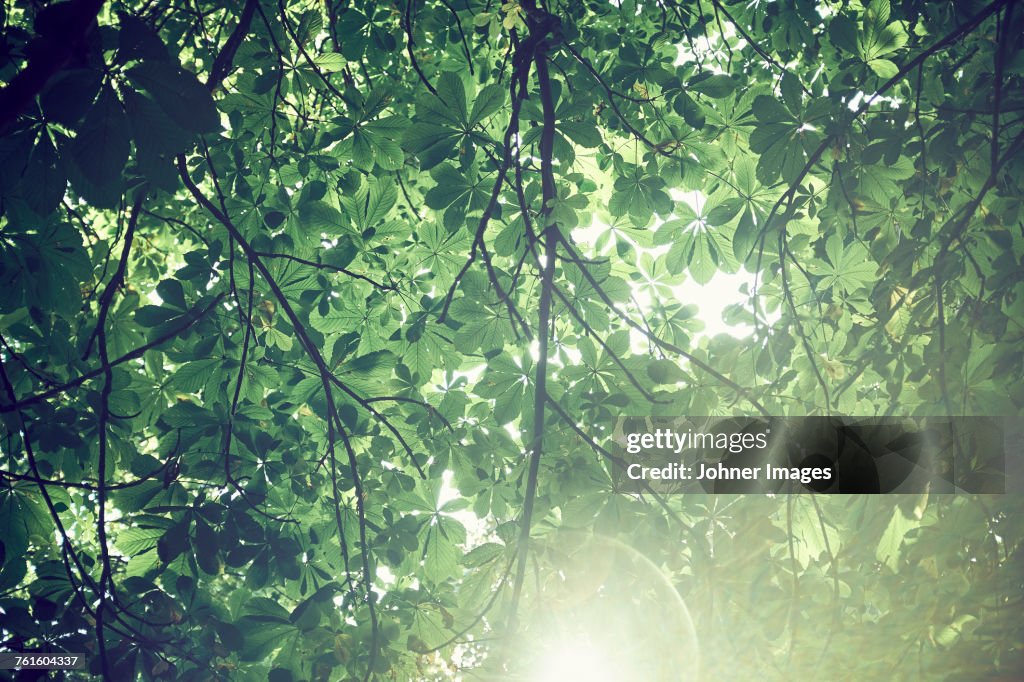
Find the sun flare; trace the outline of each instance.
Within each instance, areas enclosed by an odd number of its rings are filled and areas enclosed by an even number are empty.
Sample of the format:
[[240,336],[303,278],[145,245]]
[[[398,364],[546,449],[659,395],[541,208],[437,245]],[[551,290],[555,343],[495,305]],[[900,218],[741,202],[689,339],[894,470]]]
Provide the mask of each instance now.
[[535,682],[565,682],[569,680],[585,680],[589,682],[617,682],[623,679],[622,662],[614,660],[614,653],[598,647],[583,637],[569,639],[552,646],[539,661]]

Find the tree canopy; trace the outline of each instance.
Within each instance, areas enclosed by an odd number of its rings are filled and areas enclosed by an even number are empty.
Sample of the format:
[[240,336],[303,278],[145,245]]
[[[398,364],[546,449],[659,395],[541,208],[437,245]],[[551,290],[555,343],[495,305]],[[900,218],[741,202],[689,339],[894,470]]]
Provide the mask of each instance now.
[[[1024,588],[1020,495],[667,495],[616,493],[611,439],[618,417],[644,415],[1019,415],[1024,402],[1023,9],[1013,1],[827,0],[821,2],[448,0],[12,1],[4,2],[0,111],[0,650],[84,652],[88,673],[108,680],[807,679],[816,674],[855,679],[1010,679],[1024,670],[1019,609]],[[707,316],[709,300],[730,295],[720,321]]]

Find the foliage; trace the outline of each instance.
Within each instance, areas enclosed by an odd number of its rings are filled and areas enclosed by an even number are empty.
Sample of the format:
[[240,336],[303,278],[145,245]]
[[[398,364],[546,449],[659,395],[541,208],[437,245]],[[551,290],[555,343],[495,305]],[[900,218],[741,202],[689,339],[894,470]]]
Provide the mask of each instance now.
[[[703,679],[807,679],[827,660],[835,677],[976,679],[1020,674],[1021,506],[1017,495],[879,497],[631,496],[612,493],[607,445],[617,415],[1020,414],[1022,404],[1024,63],[1019,42],[1024,14],[1013,2],[846,1],[777,3],[495,2],[156,2],[5,2],[0,127],[0,318],[3,468],[0,474],[0,635],[5,650],[88,652],[92,673],[108,679],[452,679],[460,674],[522,680],[547,636],[536,614],[576,613],[552,577],[591,535],[617,539],[651,560],[691,612]],[[718,273],[749,273],[744,301],[725,312],[736,333],[711,336],[677,284],[714,285]],[[620,562],[606,574],[636,588],[640,563]],[[609,615],[603,628],[655,626]]]

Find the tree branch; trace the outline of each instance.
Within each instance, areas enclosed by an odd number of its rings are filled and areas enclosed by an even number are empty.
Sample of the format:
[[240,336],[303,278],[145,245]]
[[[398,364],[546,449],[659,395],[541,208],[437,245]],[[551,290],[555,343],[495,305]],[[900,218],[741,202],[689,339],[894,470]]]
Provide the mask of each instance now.
[[319,269],[340,273],[352,278],[367,282],[376,288],[381,291],[396,291],[397,287],[393,282],[389,285],[382,284],[369,277],[351,271],[347,269],[323,263],[308,260],[288,254],[266,252],[260,251],[256,252],[261,258],[284,259]]
[[355,453],[344,429],[333,400],[331,388],[332,380],[348,394],[358,399],[355,393],[334,377],[317,346],[309,336],[305,326],[271,273],[249,242],[229,217],[224,213],[203,194],[189,176],[184,157],[180,155],[177,160],[179,175],[192,196],[216,219],[220,222],[235,240],[271,290],[291,324],[306,354],[318,369],[328,406],[333,413],[347,452],[354,486],[356,491],[363,561],[363,587],[373,626],[373,641],[367,673],[368,679],[378,652],[378,634],[375,600],[372,591],[373,575],[369,567],[369,556],[370,548],[366,539],[366,521],[361,479],[358,469]]
[[[520,534],[517,564],[509,616],[510,630],[517,628],[517,611],[526,569],[534,504],[536,497],[540,463],[544,448],[545,410],[548,395],[547,390],[548,343],[554,332],[551,314],[554,285],[554,273],[557,254],[555,248],[560,235],[559,227],[551,218],[553,203],[557,197],[553,167],[553,150],[556,119],[554,99],[547,64],[547,34],[557,26],[550,14],[532,22],[530,39],[536,47],[532,57],[535,66],[542,107],[543,121],[539,150],[541,161],[542,193],[542,205],[539,215],[542,227],[540,236],[545,240],[545,252],[541,276],[538,318],[538,357],[535,373],[531,448],[522,515],[520,521]],[[524,3],[528,12],[540,13],[537,9]]]
[[259,0],[247,0],[239,17],[239,21],[212,65],[206,85],[208,89],[212,91],[217,89],[231,72],[233,68],[233,61],[239,47],[250,29],[251,22]]
[[[750,392],[689,352],[661,338],[638,323],[618,307],[589,270],[586,266],[580,265],[580,271],[591,286],[608,308],[628,325],[640,332],[657,346],[681,356],[721,382],[743,397],[763,415],[770,416],[769,412]],[[579,257],[572,245],[565,236],[561,235],[560,240],[571,256],[578,259]]]
[[[149,350],[165,343],[187,330],[198,321],[207,315],[224,297],[223,293],[217,295],[208,305],[196,314],[189,316],[185,322],[153,340],[109,362],[111,368],[132,360],[140,358]],[[34,405],[72,389],[104,373],[104,368],[100,367],[90,371],[72,380],[43,392],[17,400],[12,397],[12,402],[8,404],[0,404],[0,413],[10,413]]]

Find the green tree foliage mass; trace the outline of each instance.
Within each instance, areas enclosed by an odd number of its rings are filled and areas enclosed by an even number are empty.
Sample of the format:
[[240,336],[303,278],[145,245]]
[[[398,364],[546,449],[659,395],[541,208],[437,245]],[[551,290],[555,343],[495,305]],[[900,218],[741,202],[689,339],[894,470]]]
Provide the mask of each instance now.
[[[841,0],[819,2],[479,0],[253,0],[4,2],[0,111],[0,648],[86,653],[89,674],[109,680],[364,680],[527,679],[553,613],[581,613],[571,597],[579,574],[558,569],[594,536],[624,543],[644,557],[688,607],[698,654],[666,673],[629,673],[623,679],[680,679],[684,666],[703,679],[1012,679],[1021,672],[1022,509],[1018,495],[773,497],[613,494],[610,426],[618,415],[1019,415],[1024,400],[1022,227],[1024,108],[1023,8],[1011,1]],[[744,298],[724,312],[736,334],[704,335],[697,307],[675,285],[710,283],[720,273],[745,273]],[[604,586],[634,580],[639,562],[590,562]],[[609,633],[631,622],[621,610],[589,623]]]

